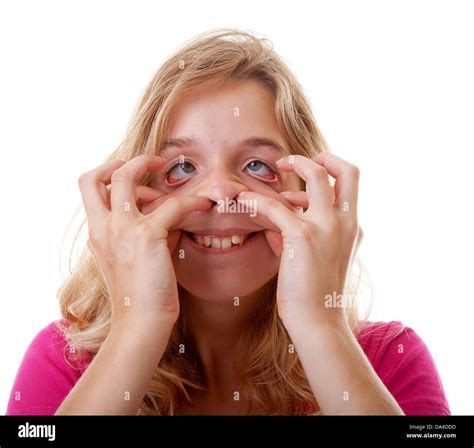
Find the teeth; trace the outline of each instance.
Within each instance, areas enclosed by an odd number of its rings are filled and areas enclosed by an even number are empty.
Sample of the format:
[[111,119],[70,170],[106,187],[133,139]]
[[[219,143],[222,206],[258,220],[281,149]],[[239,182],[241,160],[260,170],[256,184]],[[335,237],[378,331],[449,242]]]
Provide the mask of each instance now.
[[237,235],[232,235],[231,239],[231,243],[235,245],[238,244],[240,245],[241,243],[241,236]]
[[207,235],[201,235],[193,234],[194,240],[200,245],[206,247],[211,247],[214,249],[227,249],[235,245],[242,245],[245,241],[247,237],[247,234],[239,235],[235,235],[224,237],[218,237]]
[[230,248],[232,245],[232,241],[230,237],[226,237],[222,239],[221,244],[221,248],[224,249]]
[[221,247],[221,240],[218,238],[212,238],[211,241],[211,247],[215,249],[220,249]]

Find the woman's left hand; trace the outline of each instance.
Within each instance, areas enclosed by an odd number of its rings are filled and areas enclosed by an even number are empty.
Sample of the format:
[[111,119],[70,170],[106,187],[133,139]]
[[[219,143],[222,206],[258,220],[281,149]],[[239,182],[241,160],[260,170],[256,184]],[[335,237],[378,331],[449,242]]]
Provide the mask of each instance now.
[[[278,200],[253,192],[245,192],[238,197],[239,201],[256,201],[257,211],[270,221],[281,233],[281,237],[272,230],[267,231],[267,239],[273,242],[273,247],[278,247],[277,238],[281,238],[281,259],[278,277],[277,298],[279,316],[288,330],[308,324],[327,327],[336,324],[346,323],[345,309],[342,305],[341,298],[347,299],[345,292],[346,282],[362,237],[362,231],[358,225],[357,209],[359,171],[357,167],[330,153],[321,153],[311,159],[298,155],[286,157],[277,162],[279,170],[288,172],[293,171],[306,182],[306,191],[286,193],[284,197],[295,207],[303,207],[305,211],[292,211]],[[334,187],[329,184],[328,173],[335,179]]]

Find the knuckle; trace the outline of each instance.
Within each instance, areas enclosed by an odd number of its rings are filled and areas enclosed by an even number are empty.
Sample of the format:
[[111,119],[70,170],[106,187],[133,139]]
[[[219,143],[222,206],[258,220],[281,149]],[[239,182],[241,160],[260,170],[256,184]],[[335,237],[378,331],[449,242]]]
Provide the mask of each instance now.
[[93,229],[89,229],[88,236],[88,241],[92,247],[97,248],[95,247],[100,247],[102,244],[104,239],[102,235],[100,235],[97,231]]
[[150,161],[154,159],[155,156],[148,154],[142,154],[135,157],[135,160],[145,163]]
[[149,220],[144,220],[138,224],[135,228],[135,235],[138,241],[143,241],[148,242],[157,238],[158,239],[164,235],[160,235],[161,231],[156,231],[155,227],[152,222],[148,221]]
[[360,177],[360,168],[355,165],[351,164],[349,167],[349,170],[351,174],[354,178],[359,179]]
[[313,169],[313,176],[318,180],[322,180],[327,181],[328,177],[328,175],[327,171],[324,167],[320,165],[314,164]]
[[78,179],[78,184],[80,189],[82,190],[86,187],[85,186],[89,184],[91,175],[90,172],[86,172],[86,173],[81,174]]
[[301,239],[308,240],[312,238],[313,236],[313,230],[314,230],[312,225],[306,222],[301,222],[300,224],[296,226],[294,232],[295,236],[296,236]]
[[135,233],[139,236],[141,236],[146,237],[150,235],[151,231],[151,227],[149,222],[145,221],[142,222],[136,226]]
[[179,208],[180,206],[179,200],[177,198],[171,197],[173,198],[168,198],[164,203],[163,205],[166,205],[167,208],[172,208],[170,209],[175,210]]
[[324,229],[328,235],[334,235],[338,233],[339,231],[339,224],[337,219],[330,219],[325,223],[324,228]]
[[268,198],[267,200],[268,208],[274,210],[278,209],[281,205],[281,203],[275,199],[273,198]]
[[125,234],[125,231],[123,227],[112,221],[111,221],[107,227],[106,238],[112,243],[120,241],[124,238]]
[[113,172],[111,176],[111,182],[113,183],[126,181],[129,179],[129,175],[125,169],[123,168],[119,168],[119,169]]
[[353,239],[357,238],[360,231],[360,227],[359,226],[356,218],[348,218],[345,222],[345,230],[351,239]]

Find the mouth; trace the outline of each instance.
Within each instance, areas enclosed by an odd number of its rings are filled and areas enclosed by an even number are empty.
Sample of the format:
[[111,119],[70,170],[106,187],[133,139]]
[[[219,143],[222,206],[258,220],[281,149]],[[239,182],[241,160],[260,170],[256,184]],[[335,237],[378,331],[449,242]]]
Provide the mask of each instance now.
[[221,254],[228,253],[245,248],[249,246],[263,235],[263,231],[259,231],[243,233],[218,232],[221,233],[228,233],[225,235],[216,235],[217,232],[201,233],[196,233],[185,231],[183,231],[184,236],[193,243],[194,246],[208,253],[217,253]]

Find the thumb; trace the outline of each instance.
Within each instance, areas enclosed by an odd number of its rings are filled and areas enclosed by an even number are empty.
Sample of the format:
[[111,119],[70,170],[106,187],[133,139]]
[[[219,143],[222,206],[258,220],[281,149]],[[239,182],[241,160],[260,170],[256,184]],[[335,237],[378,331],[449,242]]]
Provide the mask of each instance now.
[[181,235],[181,231],[178,229],[174,230],[170,230],[168,234],[167,240],[168,248],[171,255],[175,251],[176,247]]
[[[155,210],[158,207],[159,203],[158,199],[162,198],[165,194],[147,186],[137,186],[136,195],[136,201],[140,211],[144,214],[148,214]],[[167,238],[167,243],[170,254],[174,252],[181,235],[180,230],[169,230]]]
[[265,232],[265,236],[270,247],[274,253],[277,257],[281,257],[283,246],[282,238],[280,233],[272,230],[266,230]]
[[137,206],[142,214],[148,214],[152,212],[159,204],[157,200],[165,195],[165,194],[147,186],[137,186],[136,193],[136,198]]

